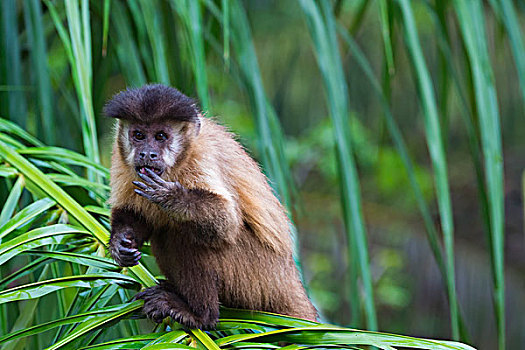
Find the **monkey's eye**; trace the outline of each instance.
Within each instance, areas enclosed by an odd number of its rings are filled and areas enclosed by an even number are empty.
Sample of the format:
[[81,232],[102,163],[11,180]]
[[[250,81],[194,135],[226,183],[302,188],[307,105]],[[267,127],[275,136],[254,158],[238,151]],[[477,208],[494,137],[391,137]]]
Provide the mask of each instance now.
[[165,133],[161,132],[160,132],[155,135],[155,139],[158,141],[163,141],[167,139],[167,135]]
[[139,131],[134,131],[133,133],[133,137],[137,140],[143,140],[145,139],[145,135]]

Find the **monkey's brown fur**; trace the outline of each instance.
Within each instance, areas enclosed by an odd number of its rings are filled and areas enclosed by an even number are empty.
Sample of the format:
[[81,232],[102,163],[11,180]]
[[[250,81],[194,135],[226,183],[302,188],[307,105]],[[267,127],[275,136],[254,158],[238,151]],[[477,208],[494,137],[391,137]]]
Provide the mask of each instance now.
[[[170,124],[183,123],[181,149],[174,165],[166,169],[161,176],[167,186],[148,193],[158,198],[148,200],[137,193],[148,185],[133,183],[142,180],[128,160],[129,145],[126,145],[126,122],[148,124],[147,113],[159,115],[156,111],[143,108],[140,118],[124,118],[118,121],[112,159],[111,176],[112,234],[110,245],[113,254],[125,267],[134,264],[141,256],[136,250],[145,240],[151,240],[153,253],[167,281],[137,295],[145,301],[144,312],[156,321],[169,316],[189,327],[213,328],[217,322],[220,304],[230,307],[274,312],[314,320],[318,316],[303,288],[292,257],[292,246],[289,233],[290,224],[284,209],[275,196],[258,166],[235,140],[233,135],[212,120],[203,117],[195,111],[196,115],[188,118],[167,115],[156,118],[150,122]],[[160,107],[162,101],[148,101],[156,96],[136,92],[142,89],[153,89],[147,86],[133,91],[135,105]],[[126,92],[122,92],[118,102],[125,105]],[[118,255],[118,244],[126,252],[132,255]],[[119,109],[113,106],[113,117],[119,118]],[[158,89],[177,90],[155,84]],[[189,99],[179,103],[189,105]]]

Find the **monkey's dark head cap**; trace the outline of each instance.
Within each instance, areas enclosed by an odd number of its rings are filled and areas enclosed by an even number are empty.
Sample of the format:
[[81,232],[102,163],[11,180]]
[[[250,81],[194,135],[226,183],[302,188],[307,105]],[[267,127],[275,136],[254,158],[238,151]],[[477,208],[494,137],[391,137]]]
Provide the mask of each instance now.
[[160,84],[150,84],[137,88],[129,88],[116,94],[104,107],[104,114],[109,117],[127,120],[134,122],[144,122],[148,123],[156,121],[167,120],[192,121],[198,120],[198,110],[194,101],[176,89]]

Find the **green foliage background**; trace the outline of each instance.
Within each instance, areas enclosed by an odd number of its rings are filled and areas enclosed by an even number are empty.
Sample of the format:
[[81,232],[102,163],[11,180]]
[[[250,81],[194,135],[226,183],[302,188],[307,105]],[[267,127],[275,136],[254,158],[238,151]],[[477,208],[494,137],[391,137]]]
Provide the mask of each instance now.
[[3,0],[0,4],[0,177],[0,197],[4,203],[0,212],[0,339],[6,349],[39,348],[117,348],[117,343],[96,345],[121,338],[121,347],[171,348],[182,346],[269,348],[279,339],[303,346],[360,346],[367,343],[378,347],[467,348],[455,343],[426,343],[422,340],[322,326],[278,316],[223,309],[220,331],[209,333],[157,327],[145,320],[130,320],[141,304],[127,302],[137,288],[154,283],[158,271],[150,255],[138,268],[120,270],[107,256],[108,208],[106,204],[112,121],[101,118],[102,105],[111,95],[124,88],[156,81],[171,85],[198,99],[202,108],[239,135],[239,139],[261,164],[296,225],[297,252],[308,290],[326,322],[360,328],[463,341],[482,349],[519,348],[524,341],[524,271],[523,210],[521,176],[525,163],[521,150],[524,145],[525,51],[522,38],[525,2],[506,0],[343,0],[251,1],[229,0],[66,0]]

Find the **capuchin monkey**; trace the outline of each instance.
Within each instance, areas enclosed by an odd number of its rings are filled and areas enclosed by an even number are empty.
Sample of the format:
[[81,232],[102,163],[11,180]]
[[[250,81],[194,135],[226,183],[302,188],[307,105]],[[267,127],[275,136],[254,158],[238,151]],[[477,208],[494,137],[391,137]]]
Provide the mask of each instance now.
[[156,84],[117,93],[105,106],[104,114],[117,119],[111,170],[111,222],[110,253],[119,265],[125,267],[137,265],[141,257],[140,248],[145,241],[151,241],[152,251],[166,280],[137,294],[135,298],[144,300],[143,312],[157,323],[169,316],[188,328],[213,329],[218,321],[220,304],[228,307],[273,312],[315,321],[318,314],[306,295],[293,259],[289,220],[283,207],[273,193],[258,165],[226,129],[210,119],[203,117],[193,100],[172,87]]

